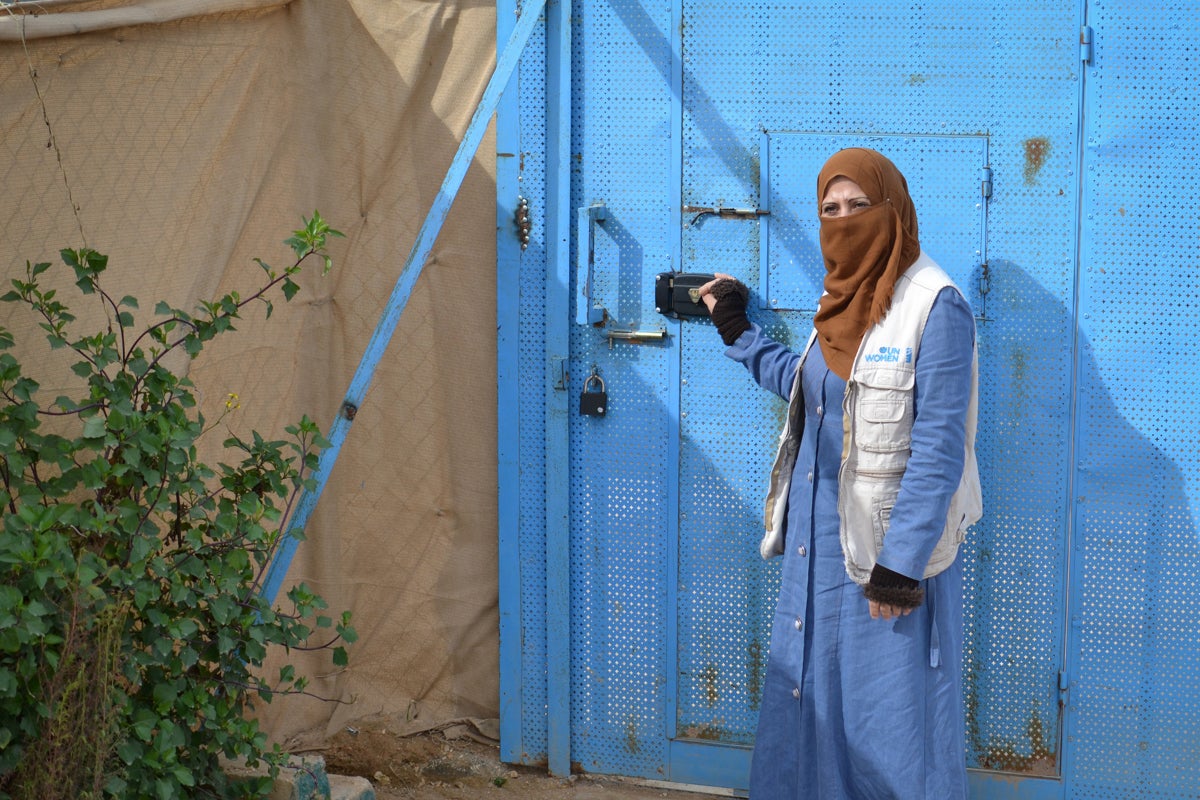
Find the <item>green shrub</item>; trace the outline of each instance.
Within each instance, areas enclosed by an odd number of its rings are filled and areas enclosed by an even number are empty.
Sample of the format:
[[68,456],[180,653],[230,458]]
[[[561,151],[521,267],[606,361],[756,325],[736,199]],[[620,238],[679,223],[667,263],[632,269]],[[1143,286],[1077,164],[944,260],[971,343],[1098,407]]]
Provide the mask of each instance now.
[[[289,592],[284,607],[273,607],[259,595],[261,581],[298,493],[308,487],[324,438],[308,417],[286,428],[287,439],[229,438],[224,443],[225,462],[211,468],[197,459],[197,441],[212,427],[197,410],[191,382],[168,369],[163,358],[175,350],[195,357],[213,337],[231,331],[245,306],[261,302],[270,316],[272,295],[292,299],[299,287],[293,278],[307,259],[322,259],[327,273],[326,237],[339,235],[316,214],[286,241],[296,256],[280,273],[260,260],[266,282],[248,298],[235,292],[200,306],[195,315],[159,302],[149,325],[135,325],[139,304],[133,296],[115,300],[100,285],[107,258],[87,248],[60,253],[81,293],[100,298],[107,320],[100,330],[80,335],[57,289],[44,286],[50,264],[30,264],[1,301],[27,306],[37,317],[51,348],[71,351],[78,393],[47,402],[13,353],[14,337],[0,327],[0,682],[0,798],[262,796],[270,780],[227,785],[217,761],[220,756],[277,764],[283,756],[245,713],[250,698],[305,691],[306,681],[288,665],[269,683],[259,671],[270,648],[331,648],[334,664],[343,664],[354,635],[347,612],[336,620],[324,614],[325,602],[302,584]],[[237,406],[231,394],[225,413]]]

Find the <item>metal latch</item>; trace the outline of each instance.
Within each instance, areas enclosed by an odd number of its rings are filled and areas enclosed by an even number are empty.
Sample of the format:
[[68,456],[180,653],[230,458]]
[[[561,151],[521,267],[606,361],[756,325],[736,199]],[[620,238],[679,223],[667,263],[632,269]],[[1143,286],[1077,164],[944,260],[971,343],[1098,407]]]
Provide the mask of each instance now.
[[706,207],[686,205],[682,207],[683,214],[695,214],[687,224],[689,227],[705,216],[712,215],[725,219],[756,219],[770,214],[769,210],[753,208],[711,207]]
[[640,344],[665,341],[667,337],[667,332],[661,329],[645,330],[617,330],[609,329],[604,332],[609,344],[609,349],[612,349],[615,340]]

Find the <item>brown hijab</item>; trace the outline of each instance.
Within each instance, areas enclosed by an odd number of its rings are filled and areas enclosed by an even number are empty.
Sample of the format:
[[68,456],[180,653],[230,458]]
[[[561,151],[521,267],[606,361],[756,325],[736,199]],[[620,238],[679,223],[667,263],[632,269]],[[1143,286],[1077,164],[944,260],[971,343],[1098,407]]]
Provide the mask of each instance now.
[[830,183],[836,178],[845,177],[857,183],[871,201],[871,207],[855,214],[834,218],[821,218],[820,241],[827,272],[824,282],[824,290],[814,322],[821,348],[829,368],[845,380],[849,379],[854,360],[865,332],[884,317],[889,310],[896,281],[918,258],[920,251],[916,213],[904,177],[890,160],[874,150],[863,148],[848,148],[835,153],[819,172],[817,189],[818,211]]

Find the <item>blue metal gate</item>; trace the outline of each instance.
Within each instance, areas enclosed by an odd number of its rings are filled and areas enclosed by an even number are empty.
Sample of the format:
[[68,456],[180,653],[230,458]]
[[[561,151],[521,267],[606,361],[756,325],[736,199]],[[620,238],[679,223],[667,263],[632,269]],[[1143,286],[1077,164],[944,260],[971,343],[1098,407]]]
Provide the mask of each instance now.
[[[1197,506],[1200,502],[1194,331],[1200,303],[1196,133],[1200,54],[1189,40],[1200,12],[1190,0],[1057,2],[755,0],[734,5],[706,0],[577,0],[573,7],[552,1],[500,110],[498,127],[502,750],[509,761],[733,787],[745,785],[779,568],[757,557],[762,489],[784,406],[753,388],[707,323],[670,321],[654,308],[654,275],[665,271],[731,272],[749,284],[759,301],[751,316],[779,338],[803,344],[821,283],[813,191],[818,165],[836,148],[864,143],[890,155],[908,177],[921,221],[922,243],[966,291],[977,316],[981,368],[980,459],[987,509],[967,543],[967,719],[974,794],[982,798],[1156,798],[1200,796],[1200,722]],[[604,381],[609,408],[602,419],[579,414],[579,396],[593,373]],[[500,3],[501,42],[514,20],[512,4]]]

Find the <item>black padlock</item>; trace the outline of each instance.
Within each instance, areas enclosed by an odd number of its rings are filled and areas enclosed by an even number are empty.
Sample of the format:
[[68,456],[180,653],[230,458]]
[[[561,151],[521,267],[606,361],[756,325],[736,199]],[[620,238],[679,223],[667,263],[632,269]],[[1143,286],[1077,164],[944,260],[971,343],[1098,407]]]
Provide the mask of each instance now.
[[[585,382],[580,398],[580,415],[598,417],[605,416],[607,408],[607,395],[603,381],[598,375],[592,374]],[[594,382],[599,384],[599,391],[589,391]]]

